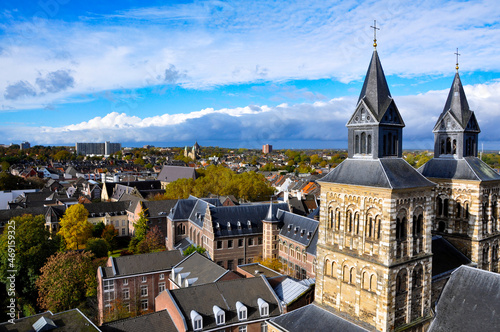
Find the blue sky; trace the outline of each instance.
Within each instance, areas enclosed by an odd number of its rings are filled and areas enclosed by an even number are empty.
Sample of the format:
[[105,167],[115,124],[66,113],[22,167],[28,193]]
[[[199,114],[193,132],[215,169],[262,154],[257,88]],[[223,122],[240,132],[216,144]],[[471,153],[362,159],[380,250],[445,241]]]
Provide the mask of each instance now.
[[353,111],[373,49],[373,19],[378,20],[378,50],[391,91],[406,124],[403,143],[405,148],[433,148],[432,128],[444,105],[455,71],[455,49],[460,48],[460,73],[471,108],[475,112],[482,130],[480,140],[485,149],[500,150],[500,132],[496,129],[500,120],[500,8],[495,1],[307,1],[87,1],[61,0],[20,1],[3,0],[0,14],[0,143],[17,143],[26,140],[33,144],[72,145],[76,142],[98,142],[109,140],[131,146],[140,146],[147,143],[159,146],[192,145],[196,140],[202,145],[257,148],[268,142],[278,148],[346,148],[347,133],[346,123]]

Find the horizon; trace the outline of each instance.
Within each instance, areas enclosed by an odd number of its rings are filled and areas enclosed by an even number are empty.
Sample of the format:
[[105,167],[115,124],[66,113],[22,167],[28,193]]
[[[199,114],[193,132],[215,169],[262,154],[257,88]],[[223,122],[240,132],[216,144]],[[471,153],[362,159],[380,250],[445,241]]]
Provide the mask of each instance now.
[[28,141],[33,145],[70,145],[82,141],[95,142],[114,141],[133,146],[166,144],[178,147],[194,141],[207,145],[257,149],[268,143],[278,148],[341,149],[347,146],[347,122],[354,111],[373,50],[373,23],[377,19],[377,49],[393,97],[406,125],[403,131],[403,148],[428,150],[434,147],[433,127],[444,106],[454,76],[458,47],[460,74],[471,110],[475,112],[480,128],[479,143],[489,150],[500,150],[500,133],[496,127],[500,120],[500,64],[497,60],[500,46],[500,9],[493,0],[475,2],[441,1],[435,4],[397,3],[392,1],[325,3],[297,1],[270,4],[261,0],[250,4],[231,1],[172,1],[165,5],[154,0],[111,3],[92,0],[82,3],[54,0],[51,7],[42,2],[7,1],[0,15],[0,64],[5,70],[0,81],[1,122],[0,141],[16,143]]

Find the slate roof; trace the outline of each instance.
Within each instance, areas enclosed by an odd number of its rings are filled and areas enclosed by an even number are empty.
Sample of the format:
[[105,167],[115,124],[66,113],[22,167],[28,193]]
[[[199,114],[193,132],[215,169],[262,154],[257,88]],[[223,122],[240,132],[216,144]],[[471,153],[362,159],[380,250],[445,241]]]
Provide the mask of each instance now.
[[[186,258],[173,267],[174,272],[175,270],[174,282],[177,283],[178,281],[177,277],[179,273],[184,277],[182,278],[192,279],[191,286],[215,282],[228,272],[228,271],[203,255],[197,252],[194,252]],[[181,287],[185,285],[177,285]]]
[[440,123],[441,119],[445,116],[448,111],[455,117],[464,130],[468,124],[470,117],[474,114],[470,110],[466,96],[460,79],[458,71],[455,76],[446,101],[443,111],[440,116],[436,123]]
[[[252,204],[250,205],[228,206],[214,207],[210,207],[210,211],[215,235],[217,237],[231,236],[246,235],[262,233],[263,227],[262,220],[267,216],[269,208],[269,204]],[[277,209],[288,210],[288,205],[285,203],[280,203],[276,204],[273,204]],[[248,226],[248,221],[250,221],[251,227]],[[237,226],[239,221],[241,226]],[[228,227],[228,222],[230,225],[230,230]]]
[[440,332],[451,331],[455,332],[470,331],[498,331],[500,326],[500,316],[498,312],[500,308],[500,274],[482,270],[466,266],[462,266],[452,273],[450,278],[444,288],[438,301],[436,308],[436,315],[427,332]]
[[135,332],[139,331],[158,332],[176,332],[178,331],[173,322],[167,310],[162,310],[157,312],[141,315],[139,316],[107,323],[101,326],[101,330],[105,332]]
[[103,278],[109,278],[119,276],[148,273],[158,271],[169,270],[184,258],[178,250],[174,250],[170,251],[166,251],[151,253],[136,255],[113,257],[111,258],[117,275],[113,274],[112,268],[108,267],[103,271],[104,273]]
[[211,204],[204,200],[198,199],[192,209],[190,214],[188,220],[192,222],[201,228],[203,227],[204,217],[205,214],[208,206],[215,207],[215,206]]
[[48,208],[44,207],[30,207],[32,208],[18,209],[4,209],[0,210],[0,222],[6,222],[10,220],[14,217],[21,216],[25,214],[32,214],[33,216],[40,215],[45,215],[46,212]]
[[278,212],[278,216],[282,224],[280,232],[280,236],[281,236],[301,244],[305,246],[309,246],[313,240],[313,236],[316,232],[319,225],[319,221],[309,218],[298,215],[288,212],[280,210]]
[[162,216],[166,216],[165,217],[169,214],[171,209],[175,206],[178,200],[174,199],[175,200],[170,200],[148,201],[144,201],[143,200],[142,205],[144,209],[147,209],[146,213],[148,218],[157,218]]
[[174,207],[170,212],[168,216],[169,219],[174,220],[188,220],[189,216],[190,216],[191,212],[197,201],[198,200],[190,199],[180,199],[182,200],[178,200]]
[[[203,329],[206,330],[213,328],[217,328],[213,311],[213,306],[216,305],[220,308],[225,311],[225,326],[229,325],[239,323],[237,313],[236,302],[240,302],[247,307],[247,318],[246,322],[250,323],[254,320],[261,318],[258,308],[258,299],[261,298],[269,304],[269,316],[272,317],[281,314],[277,298],[264,277],[256,277],[254,278],[245,278],[219,282],[184,288],[169,291],[185,319],[189,330],[193,330],[192,322],[190,318],[191,310],[194,310],[202,316],[203,320]],[[223,330],[224,326],[219,327]]]
[[196,179],[196,175],[195,168],[189,167],[178,166],[164,165],[157,178],[159,181],[166,182],[171,182],[175,181],[179,179]]
[[450,272],[455,269],[463,265],[467,265],[471,263],[471,260],[464,255],[450,243],[445,239],[440,236],[432,236],[432,251],[433,255],[432,264],[432,277],[437,276],[447,272]]
[[419,168],[418,171],[423,175],[430,178],[449,179],[455,179],[479,181],[495,181],[500,180],[500,175],[480,159],[476,157],[464,157],[463,159],[443,158],[433,158]]
[[117,215],[121,214],[125,214],[128,207],[129,207],[130,203],[129,201],[121,201],[117,202],[105,202],[91,203],[83,204],[89,213],[89,217],[97,217],[105,214],[105,213]]
[[391,96],[390,92],[380,60],[378,56],[377,50],[374,50],[366,75],[365,80],[357,104],[363,100],[367,105],[379,122],[382,118],[385,112],[393,100]]
[[78,309],[72,309],[54,314],[50,311],[15,320],[13,324],[8,322],[0,323],[0,332],[9,331],[34,331],[32,325],[42,317],[48,318],[57,325],[57,328],[53,329],[53,331],[62,332],[72,332],[77,331],[86,332],[103,331],[96,326]]
[[277,327],[282,331],[297,332],[307,331],[310,332],[322,332],[326,331],[333,332],[356,332],[369,331],[356,325],[318,306],[313,303],[290,312],[275,318],[270,319],[269,323]]
[[318,182],[326,182],[353,185],[394,189],[401,189],[421,187],[432,187],[436,185],[427,179],[404,160],[401,158],[360,159],[355,159],[350,158],[346,159]]

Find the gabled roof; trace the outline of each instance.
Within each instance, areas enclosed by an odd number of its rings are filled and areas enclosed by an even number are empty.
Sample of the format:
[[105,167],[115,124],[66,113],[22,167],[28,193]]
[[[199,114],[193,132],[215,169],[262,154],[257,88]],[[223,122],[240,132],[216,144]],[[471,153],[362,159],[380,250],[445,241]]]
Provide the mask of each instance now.
[[428,180],[405,161],[401,158],[360,159],[354,159],[348,158],[340,164],[318,182],[328,182],[333,183],[377,187],[393,189],[401,189],[421,187],[431,187],[435,184]]
[[309,290],[314,283],[314,281],[307,285],[303,283],[297,281],[289,277],[286,277],[280,282],[273,286],[274,291],[280,300],[284,302],[287,305],[293,302],[299,298],[303,294],[308,290]]
[[136,255],[113,257],[110,258],[113,262],[115,268],[116,274],[113,275],[112,268],[107,267],[104,271],[104,278],[110,278],[120,276],[149,273],[158,271],[169,270],[183,259],[182,254],[177,250],[172,250],[170,251],[166,251],[151,253]]
[[367,330],[356,325],[335,314],[320,307],[313,303],[277,317],[270,319],[269,323],[278,328],[279,331],[296,332],[308,331],[309,332],[322,332],[326,331],[333,332],[362,332]]
[[469,331],[498,331],[500,324],[500,316],[498,313],[500,306],[500,274],[482,270],[466,266],[462,266],[452,273],[441,294],[436,307],[436,316],[428,330],[430,332],[439,332],[452,331],[456,332]]
[[170,212],[170,211],[176,204],[178,200],[174,199],[175,200],[170,200],[148,201],[143,201],[142,203],[143,209],[147,209],[146,212],[147,217],[152,218],[157,218],[162,216],[166,217]]
[[496,181],[500,180],[500,175],[489,166],[478,158],[476,157],[464,157],[463,159],[445,158],[434,158],[429,161],[418,169],[419,172],[426,177],[430,178],[447,179],[456,179],[478,181]]
[[247,307],[247,323],[261,318],[258,303],[259,297],[269,304],[269,317],[277,316],[281,313],[277,299],[264,277],[256,277],[254,278],[245,278],[219,282],[184,288],[169,291],[173,299],[176,303],[185,319],[189,331],[193,330],[192,322],[190,318],[190,314],[192,309],[202,316],[203,320],[203,330],[217,328],[213,311],[213,307],[217,306],[225,311],[225,325],[218,327],[222,329],[232,324],[239,323],[236,306],[236,302],[240,302]]
[[[197,252],[195,252],[174,266],[172,270],[175,270],[175,278],[174,282],[178,283],[177,277],[178,273],[183,274],[190,273],[184,277],[188,279],[193,279],[191,286],[200,285],[217,281],[219,279],[228,272],[228,271],[203,255]],[[184,285],[179,285],[177,286],[184,287]]]
[[101,330],[105,332],[135,332],[139,331],[158,332],[176,332],[178,331],[173,322],[167,310],[162,310],[156,312],[133,317],[127,319],[119,320],[107,323],[101,326]]
[[159,181],[166,182],[172,182],[182,178],[191,179],[196,179],[196,173],[194,168],[180,166],[164,165],[157,178]]
[[204,200],[198,199],[192,209],[190,214],[188,220],[196,224],[197,225],[201,228],[203,227],[204,217],[205,214],[207,210],[207,206],[215,207],[215,205],[213,205]]
[[[85,208],[89,213],[89,217],[96,217],[100,214],[110,213],[115,214],[124,214],[126,211],[130,203],[129,201],[122,201],[118,202],[103,202],[83,204]],[[91,215],[95,213],[97,215]]]
[[174,207],[170,212],[168,216],[169,219],[174,220],[188,220],[189,216],[190,216],[191,212],[197,201],[198,200],[191,199],[187,198],[189,199],[182,199],[178,200]]

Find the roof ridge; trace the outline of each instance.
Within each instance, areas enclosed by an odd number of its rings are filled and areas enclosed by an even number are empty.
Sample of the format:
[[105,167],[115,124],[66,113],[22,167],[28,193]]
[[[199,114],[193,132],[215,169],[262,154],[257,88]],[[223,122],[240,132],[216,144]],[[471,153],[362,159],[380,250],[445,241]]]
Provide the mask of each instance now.
[[383,173],[385,176],[388,182],[390,188],[393,189],[394,189],[394,188],[391,182],[385,169],[381,160],[381,158],[377,159],[377,160],[379,163],[383,172]]

